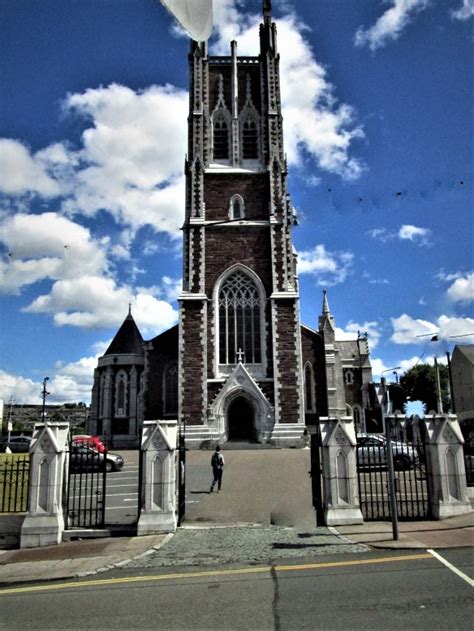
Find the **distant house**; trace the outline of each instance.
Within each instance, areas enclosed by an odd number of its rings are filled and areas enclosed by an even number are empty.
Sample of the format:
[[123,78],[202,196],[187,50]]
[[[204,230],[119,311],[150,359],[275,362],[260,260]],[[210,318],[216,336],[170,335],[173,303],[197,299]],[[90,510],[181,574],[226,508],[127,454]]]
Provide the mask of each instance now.
[[451,363],[451,368],[453,392],[452,394],[454,399],[456,413],[460,421],[466,421],[470,419],[474,422],[474,345],[456,345],[452,354]]

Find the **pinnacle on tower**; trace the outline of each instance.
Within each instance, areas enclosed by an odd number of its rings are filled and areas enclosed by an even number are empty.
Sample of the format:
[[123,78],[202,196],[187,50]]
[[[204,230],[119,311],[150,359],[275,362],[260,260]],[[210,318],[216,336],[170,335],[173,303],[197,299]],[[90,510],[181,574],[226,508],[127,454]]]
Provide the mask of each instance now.
[[271,0],[263,0],[263,15],[264,19],[271,19],[271,11],[272,9]]
[[327,295],[327,291],[325,288],[323,291],[323,299],[322,314],[325,315],[330,315],[330,309],[328,304]]

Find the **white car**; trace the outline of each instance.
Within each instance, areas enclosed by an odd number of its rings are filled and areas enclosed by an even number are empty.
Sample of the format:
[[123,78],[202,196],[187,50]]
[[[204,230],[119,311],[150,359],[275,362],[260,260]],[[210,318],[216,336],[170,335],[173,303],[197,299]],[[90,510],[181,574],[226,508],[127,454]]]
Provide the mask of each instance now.
[[[386,439],[384,435],[363,433],[357,435],[357,456],[359,468],[382,467],[387,467],[386,444]],[[415,448],[405,443],[391,440],[394,468],[398,470],[405,470],[413,467],[418,458],[418,454]]]

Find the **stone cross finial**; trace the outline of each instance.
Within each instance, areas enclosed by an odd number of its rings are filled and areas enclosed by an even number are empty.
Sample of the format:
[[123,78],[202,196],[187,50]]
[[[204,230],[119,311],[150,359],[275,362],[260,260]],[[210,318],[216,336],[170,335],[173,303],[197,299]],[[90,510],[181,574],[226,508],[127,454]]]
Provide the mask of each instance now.
[[240,347],[239,349],[236,354],[237,354],[238,363],[242,363],[242,358],[243,360],[244,353]]

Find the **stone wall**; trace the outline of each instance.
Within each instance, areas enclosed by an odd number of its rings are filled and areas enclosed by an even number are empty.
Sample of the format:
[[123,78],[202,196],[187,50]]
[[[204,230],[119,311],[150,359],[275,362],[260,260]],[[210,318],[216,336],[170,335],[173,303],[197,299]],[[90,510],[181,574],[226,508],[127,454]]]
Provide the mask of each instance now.
[[301,382],[301,369],[298,351],[297,335],[299,335],[299,323],[296,317],[296,307],[294,298],[275,300],[275,330],[274,337],[275,351],[276,385],[279,410],[278,422],[283,423],[300,422],[301,405],[302,401]]

